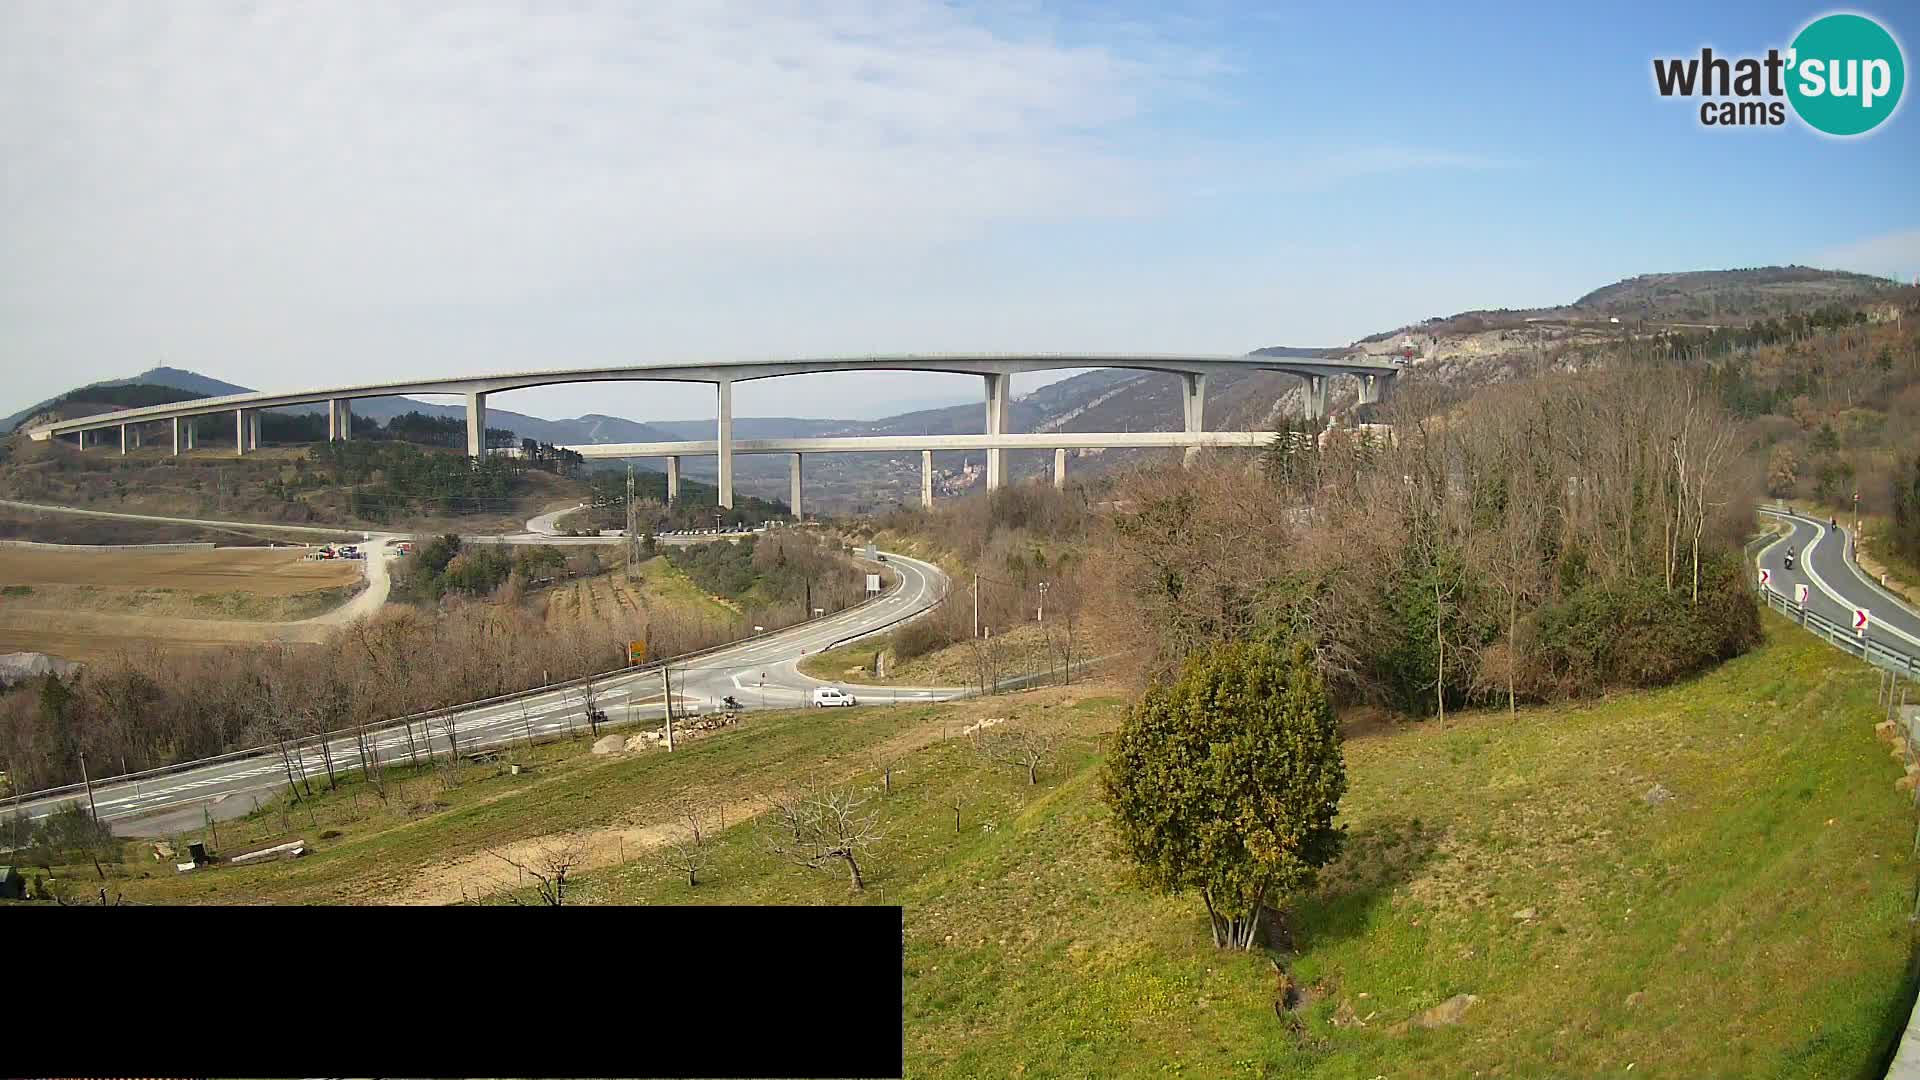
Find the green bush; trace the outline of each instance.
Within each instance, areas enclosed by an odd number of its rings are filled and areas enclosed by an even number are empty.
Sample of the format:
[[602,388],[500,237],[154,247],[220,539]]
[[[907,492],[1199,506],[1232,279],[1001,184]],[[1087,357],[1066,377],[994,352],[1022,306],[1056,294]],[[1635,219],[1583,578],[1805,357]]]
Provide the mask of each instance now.
[[891,634],[890,646],[896,662],[904,662],[928,654],[953,643],[955,639],[946,627],[935,618],[922,618],[901,626]]
[[1530,680],[1534,693],[1550,696],[1594,694],[1611,687],[1649,687],[1665,684],[1737,655],[1758,642],[1761,635],[1757,605],[1746,588],[1737,556],[1726,554],[1703,561],[1699,603],[1693,603],[1690,588],[1667,589],[1662,581],[1638,578],[1612,586],[1594,585],[1580,588],[1539,612],[1536,634],[1535,667]]

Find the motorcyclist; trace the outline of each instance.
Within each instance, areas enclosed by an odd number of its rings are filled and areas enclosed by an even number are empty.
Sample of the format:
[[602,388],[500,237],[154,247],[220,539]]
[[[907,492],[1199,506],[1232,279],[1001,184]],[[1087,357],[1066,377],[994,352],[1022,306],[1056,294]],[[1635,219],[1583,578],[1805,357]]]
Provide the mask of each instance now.
[[1790,570],[1793,568],[1795,557],[1795,549],[1790,546],[1784,561],[1785,568]]
[[723,698],[723,702],[726,707],[731,710],[738,710],[742,708],[740,702],[734,696],[729,695]]

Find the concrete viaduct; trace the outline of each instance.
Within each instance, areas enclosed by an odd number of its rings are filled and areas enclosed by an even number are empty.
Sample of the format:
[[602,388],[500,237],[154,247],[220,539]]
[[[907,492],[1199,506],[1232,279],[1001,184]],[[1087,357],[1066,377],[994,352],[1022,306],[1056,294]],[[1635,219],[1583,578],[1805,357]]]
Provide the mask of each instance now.
[[[330,440],[351,438],[353,399],[396,396],[449,395],[466,398],[468,454],[477,458],[485,451],[486,405],[490,395],[532,387],[581,382],[637,381],[702,382],[716,386],[717,438],[709,441],[568,447],[591,458],[666,457],[671,497],[677,493],[681,456],[717,456],[719,505],[733,506],[733,456],[737,453],[791,453],[793,510],[799,512],[800,454],[827,452],[922,451],[924,503],[931,500],[931,453],[936,450],[983,450],[989,491],[1003,486],[1002,451],[1009,449],[1055,449],[1055,483],[1064,482],[1065,449],[1078,448],[1247,446],[1263,444],[1271,436],[1258,432],[1206,432],[1202,420],[1208,375],[1263,370],[1296,375],[1308,380],[1308,418],[1325,417],[1328,379],[1339,374],[1357,378],[1362,402],[1377,401],[1400,367],[1389,361],[1311,356],[1095,355],[905,355],[712,363],[659,364],[527,372],[369,384],[285,393],[259,392],[198,399],[68,419],[31,428],[27,434],[37,442],[72,434],[82,450],[100,441],[100,433],[116,430],[122,454],[138,444],[148,425],[169,424],[173,453],[194,448],[194,418],[232,413],[237,455],[259,447],[260,410],[321,403],[328,407]],[[732,438],[732,390],[735,383],[794,375],[883,370],[977,375],[985,381],[985,435],[826,438],[740,441]],[[1179,375],[1183,390],[1183,426],[1180,432],[1015,434],[1005,431],[1013,375],[1022,373],[1073,368],[1123,368]]]

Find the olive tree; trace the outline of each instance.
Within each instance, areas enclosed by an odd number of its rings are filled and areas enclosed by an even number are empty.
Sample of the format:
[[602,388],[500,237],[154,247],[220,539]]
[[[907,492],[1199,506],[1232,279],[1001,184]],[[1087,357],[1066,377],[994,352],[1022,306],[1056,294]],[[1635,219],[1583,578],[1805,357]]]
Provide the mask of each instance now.
[[1332,823],[1346,784],[1340,741],[1324,683],[1306,645],[1286,649],[1262,642],[1218,645],[1188,657],[1177,681],[1153,683],[1128,713],[1103,774],[1103,788],[1116,832],[1116,849],[1144,887],[1173,895],[1197,887],[1207,907],[1216,946],[1251,949],[1259,937],[1261,914],[1267,905],[1311,885],[1316,870],[1338,855],[1344,832]]

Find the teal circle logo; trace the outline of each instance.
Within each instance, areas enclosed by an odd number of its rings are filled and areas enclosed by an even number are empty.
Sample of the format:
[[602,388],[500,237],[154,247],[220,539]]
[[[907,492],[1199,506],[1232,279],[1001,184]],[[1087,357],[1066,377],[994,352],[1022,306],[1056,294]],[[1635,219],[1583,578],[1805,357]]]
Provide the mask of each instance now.
[[1787,94],[1796,113],[1812,128],[1829,135],[1845,137],[1863,134],[1883,123],[1897,108],[1904,86],[1904,61],[1900,46],[1890,33],[1874,20],[1855,14],[1831,14],[1807,24],[1792,42]]

